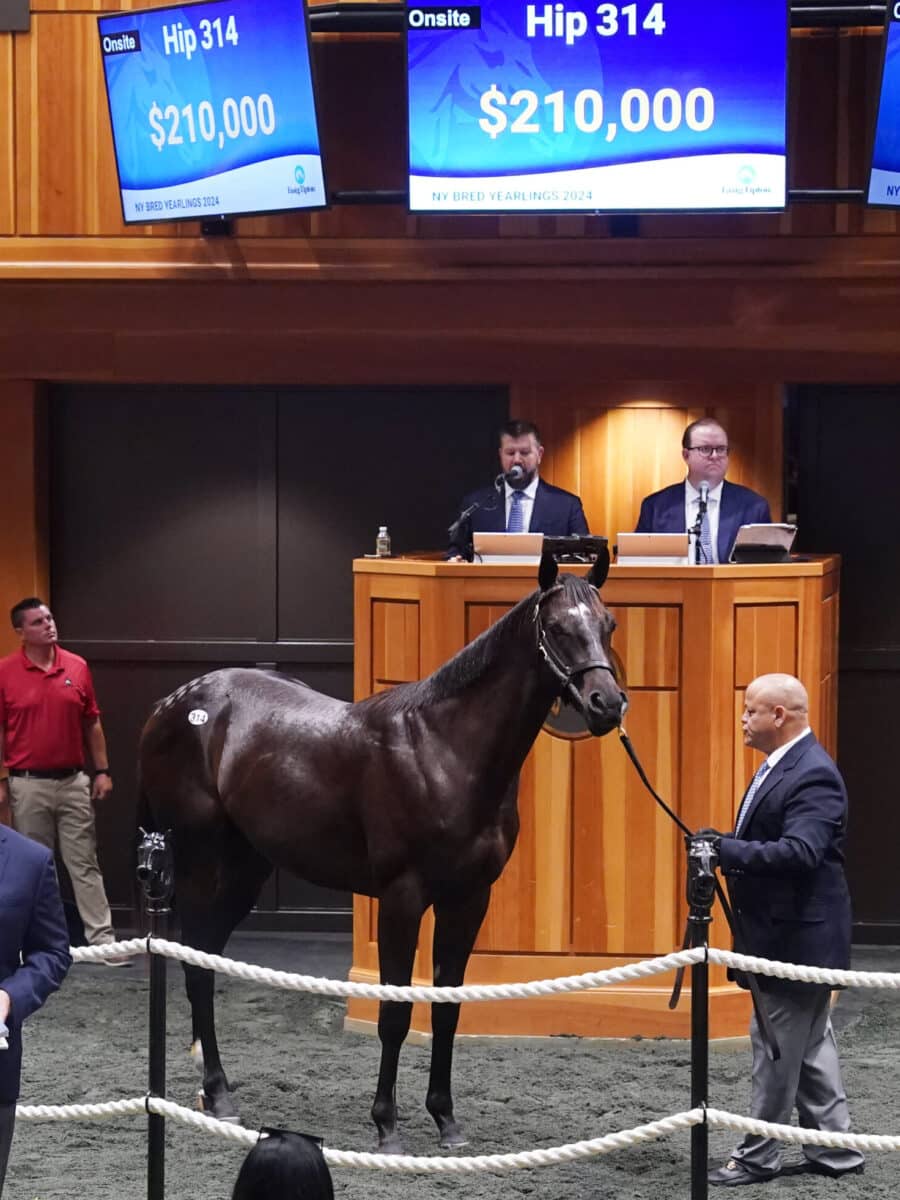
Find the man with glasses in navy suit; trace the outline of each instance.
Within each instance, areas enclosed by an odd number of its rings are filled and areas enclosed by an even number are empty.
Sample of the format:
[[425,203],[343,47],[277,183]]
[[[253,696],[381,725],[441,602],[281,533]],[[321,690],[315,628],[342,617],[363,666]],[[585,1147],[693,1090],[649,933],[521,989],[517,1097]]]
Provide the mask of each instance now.
[[771,522],[769,506],[764,497],[748,488],[727,482],[725,478],[729,461],[728,436],[723,427],[712,418],[702,418],[686,427],[682,440],[682,456],[687,466],[687,477],[683,482],[672,485],[648,496],[642,501],[636,532],[647,533],[681,533],[694,529],[703,515],[701,511],[701,492],[707,495],[708,538],[701,536],[701,546],[707,547],[700,557],[714,563],[728,563],[738,529],[744,524],[766,524]]

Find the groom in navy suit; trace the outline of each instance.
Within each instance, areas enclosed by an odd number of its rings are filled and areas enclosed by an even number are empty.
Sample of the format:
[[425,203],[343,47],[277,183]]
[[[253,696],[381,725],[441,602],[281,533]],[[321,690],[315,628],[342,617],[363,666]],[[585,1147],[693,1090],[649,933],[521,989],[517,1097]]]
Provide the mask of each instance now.
[[686,427],[682,440],[682,454],[688,473],[684,482],[672,485],[648,496],[642,502],[636,532],[649,533],[682,533],[693,528],[698,518],[701,483],[708,485],[708,514],[713,562],[728,563],[739,527],[745,524],[771,523],[770,511],[766,499],[751,489],[725,481],[729,454],[728,437],[723,427],[712,418],[702,418]]
[[22,1024],[61,984],[70,966],[69,942],[52,854],[45,847],[0,823],[0,1027],[0,1034],[9,1044],[0,1050],[0,1195],[2,1191],[14,1128],[16,1101],[19,1095],[22,1052]]
[[[765,756],[738,809],[734,833],[717,836],[720,868],[726,877],[742,952],[765,959],[822,968],[846,969],[850,967],[851,904],[843,867],[848,795],[837,767],[809,729],[807,692],[799,680],[790,675],[767,674],[747,685],[742,720],[744,742]],[[801,1127],[840,1133],[850,1131],[850,1119],[830,1016],[830,986],[759,975],[761,999],[778,1042],[781,1058],[770,1060],[754,1015],[750,1030],[753,1055],[751,1117],[766,1122],[788,1125],[796,1107]],[[725,1165],[710,1172],[709,1182],[718,1187],[766,1182],[782,1174],[782,1142],[772,1138],[747,1133]],[[783,1171],[836,1177],[863,1172],[863,1157],[857,1150],[804,1143],[804,1163]],[[735,979],[743,987],[746,981],[737,973]]]
[[546,483],[539,478],[539,467],[544,451],[538,429],[533,423],[521,420],[510,420],[499,431],[499,457],[501,472],[494,484],[479,489],[465,496],[460,507],[460,516],[451,528],[450,557],[470,557],[472,532],[538,532],[550,536],[587,535],[589,530],[579,496]]

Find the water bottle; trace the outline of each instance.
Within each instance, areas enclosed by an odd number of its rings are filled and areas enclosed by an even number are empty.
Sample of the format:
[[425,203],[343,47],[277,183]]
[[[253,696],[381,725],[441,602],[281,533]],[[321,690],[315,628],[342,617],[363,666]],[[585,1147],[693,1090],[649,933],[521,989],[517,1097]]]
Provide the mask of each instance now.
[[376,557],[391,557],[391,540],[386,524],[379,527],[376,539]]

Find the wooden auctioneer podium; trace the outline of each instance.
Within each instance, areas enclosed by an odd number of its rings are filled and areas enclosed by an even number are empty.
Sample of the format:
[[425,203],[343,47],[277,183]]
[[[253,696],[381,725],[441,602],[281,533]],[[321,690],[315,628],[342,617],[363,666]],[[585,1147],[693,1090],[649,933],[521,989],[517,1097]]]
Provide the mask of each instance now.
[[[839,558],[819,557],[780,565],[612,566],[602,597],[618,619],[613,644],[624,661],[628,678],[627,731],[654,787],[689,826],[728,829],[759,757],[743,746],[739,723],[744,688],[755,675],[779,670],[799,676],[809,688],[811,725],[830,752],[835,749]],[[514,854],[497,884],[466,975],[466,983],[516,982],[600,970],[668,953],[680,947],[686,916],[683,836],[645,791],[615,732],[602,739],[562,736],[544,728],[522,770],[519,798],[522,830]],[[536,587],[536,568],[394,558],[355,560],[355,698],[426,676]],[[626,1036],[690,1036],[689,993],[673,1013],[667,1006],[674,975],[668,973],[635,983],[537,999],[463,1004],[459,1031],[468,1034]],[[714,1038],[746,1034],[749,1011],[748,995],[727,982],[722,967],[710,973],[710,1032]],[[354,899],[353,981],[377,982],[376,901],[358,896]],[[431,912],[423,919],[413,982],[431,983]],[[350,1000],[347,1025],[358,1028],[378,1019],[375,1002]],[[716,903],[710,943],[730,948],[728,928]],[[415,1005],[412,1029],[430,1031],[428,1006]]]

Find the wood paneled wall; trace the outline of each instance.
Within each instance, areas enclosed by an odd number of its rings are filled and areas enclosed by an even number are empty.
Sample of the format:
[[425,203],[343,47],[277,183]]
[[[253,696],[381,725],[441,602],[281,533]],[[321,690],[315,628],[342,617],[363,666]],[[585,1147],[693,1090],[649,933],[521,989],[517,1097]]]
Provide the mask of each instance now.
[[48,585],[48,557],[46,539],[46,451],[43,409],[36,386],[29,382],[0,382],[0,445],[3,449],[0,470],[0,510],[3,514],[2,549],[0,553],[0,656],[14,649],[18,642],[9,625],[8,608],[19,599],[34,594],[46,596]]
[[686,424],[707,415],[721,422],[734,448],[728,478],[765,494],[775,519],[782,517],[782,389],[771,385],[735,384],[686,381],[623,381],[599,379],[589,385],[576,385],[559,392],[547,384],[540,387],[513,385],[510,410],[537,422],[548,450],[541,472],[549,480],[581,495],[592,532],[607,534],[612,545],[618,532],[634,529],[642,497],[685,476],[680,442]]
[[[204,266],[210,255],[196,223],[125,228],[121,218],[96,26],[98,12],[153,7],[155,0],[33,0],[31,30],[24,34],[0,34],[0,237],[13,235],[15,243],[2,246],[4,259],[33,264],[26,237],[83,239],[79,249],[58,245],[55,251],[60,270],[72,257],[108,265],[108,250],[93,239],[121,236],[130,245],[119,266],[126,275],[142,261],[172,262],[171,242],[187,240],[183,259]],[[879,29],[796,31],[790,41],[789,183],[797,187],[860,187],[867,163],[878,82]],[[404,189],[405,93],[402,34],[319,34],[312,38],[320,101],[323,146],[332,189]],[[308,239],[414,238],[425,243],[449,239],[606,240],[622,226],[604,216],[546,215],[412,217],[399,205],[388,208],[337,208],[330,212],[241,219],[237,226],[241,241],[291,240],[298,258],[310,262]],[[642,239],[696,238],[724,240],[764,237],[790,242],[791,236],[897,233],[897,216],[893,212],[843,205],[794,207],[784,214],[644,216],[634,228]],[[262,252],[259,246],[236,253],[241,262]],[[45,246],[47,262],[54,261],[54,248]],[[285,268],[283,254],[271,260]]]

